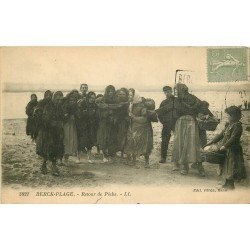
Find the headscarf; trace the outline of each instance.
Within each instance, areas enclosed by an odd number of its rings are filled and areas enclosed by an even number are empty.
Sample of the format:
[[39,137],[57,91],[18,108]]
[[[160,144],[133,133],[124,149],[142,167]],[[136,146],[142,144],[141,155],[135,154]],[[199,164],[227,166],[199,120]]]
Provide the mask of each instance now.
[[90,98],[93,94],[96,98],[96,94],[92,91],[91,91],[87,93],[87,98],[86,98],[88,106],[90,104],[89,101]]
[[[29,103],[28,102],[28,106],[32,107],[33,108],[38,104],[37,95],[33,93],[34,94],[31,94],[31,99]],[[33,99],[32,98],[33,96],[37,98],[35,100]]]
[[[112,85],[108,85],[105,89],[105,91],[103,99],[105,103],[111,104],[116,102],[116,98],[115,87]],[[112,89],[114,93],[112,97],[109,96],[108,93],[110,89]]]
[[77,100],[79,96],[79,94],[78,90],[75,89],[71,91],[66,95],[66,99],[69,100],[72,95],[76,100]]
[[58,96],[59,96],[63,97],[63,93],[61,91],[57,91],[53,93],[52,99],[54,102],[54,99]]
[[185,84],[179,83],[177,83],[175,87],[178,93],[183,92],[188,92],[188,88]]
[[130,92],[131,90],[134,94],[133,95],[133,100],[131,103],[130,101],[129,110],[131,113],[132,111],[133,104],[137,104],[142,102],[142,99],[138,91],[134,89],[130,89]]
[[73,89],[71,92],[77,95],[79,95],[79,91],[77,89]]
[[206,108],[210,107],[209,106],[209,103],[206,101],[201,101],[201,107]]
[[129,90],[126,88],[122,87],[121,90],[125,92],[128,97],[129,94]]
[[[75,114],[77,107],[78,95],[75,90],[73,90],[69,92],[64,99],[63,106],[64,112],[70,114]],[[74,102],[71,102],[70,100],[72,96],[74,98]]]
[[44,94],[44,98],[45,98],[47,94],[52,94],[50,95],[54,94],[49,90],[46,90]]
[[[129,93],[128,89],[124,88],[120,88],[122,89],[118,89],[116,92],[117,98],[119,103],[120,102],[128,102],[128,99]],[[125,94],[124,98],[122,99],[119,98],[119,94],[120,92],[124,92]]]
[[33,95],[34,96],[35,96],[37,100],[37,95],[33,93],[31,95],[31,99]]
[[136,104],[142,102],[142,97],[140,95],[138,90],[134,90],[133,103],[134,104]]
[[55,119],[63,119],[63,112],[62,103],[60,102],[55,102],[57,103],[54,102],[57,96],[58,97],[62,97],[63,99],[63,95],[62,91],[56,91],[53,93],[52,100],[51,104],[52,104],[54,108],[51,110],[53,110]]

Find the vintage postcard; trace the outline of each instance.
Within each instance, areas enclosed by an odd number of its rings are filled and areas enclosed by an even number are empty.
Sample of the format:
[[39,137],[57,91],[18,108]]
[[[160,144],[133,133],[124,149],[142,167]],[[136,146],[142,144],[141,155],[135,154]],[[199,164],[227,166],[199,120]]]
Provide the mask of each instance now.
[[120,204],[181,203],[250,203],[249,165],[250,161],[249,141],[250,137],[250,49],[246,47],[0,47],[1,119],[1,203],[116,203]]

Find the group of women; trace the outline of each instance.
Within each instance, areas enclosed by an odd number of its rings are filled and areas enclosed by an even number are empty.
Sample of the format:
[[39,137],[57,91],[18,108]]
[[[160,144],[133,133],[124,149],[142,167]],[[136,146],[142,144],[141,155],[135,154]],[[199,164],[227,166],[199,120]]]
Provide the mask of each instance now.
[[127,164],[134,165],[138,156],[144,155],[146,168],[149,163],[149,156],[153,147],[153,134],[151,122],[157,121],[157,117],[154,111],[155,106],[153,100],[140,97],[136,90],[123,88],[116,90],[114,86],[110,85],[106,87],[104,95],[96,95],[93,91],[87,92],[86,88],[81,94],[77,90],[73,90],[64,97],[61,91],[52,92],[48,90],[44,93],[44,98],[38,102],[35,94],[32,94],[31,99],[26,108],[26,112],[28,116],[26,131],[36,142],[36,150],[37,154],[43,157],[43,163],[41,169],[42,173],[47,174],[47,163],[49,159],[52,163],[52,175],[59,175],[59,171],[56,163],[63,164],[62,159],[67,166],[69,156],[77,156],[80,163],[80,158],[81,152],[87,152],[89,163],[93,163],[91,155],[91,148],[96,145],[98,152],[102,151],[103,157],[103,162],[113,163],[117,152],[121,151],[121,156],[127,154]]
[[[103,162],[114,163],[117,152],[121,152],[121,158],[125,153],[128,165],[136,165],[136,158],[143,155],[145,159],[145,167],[149,167],[149,157],[153,148],[153,135],[152,122],[158,122],[158,115],[154,100],[142,98],[136,90],[123,88],[116,90],[113,85],[106,86],[104,95],[96,95],[93,91],[88,92],[87,84],[81,84],[81,93],[74,89],[64,97],[61,91],[52,92],[48,90],[44,93],[44,98],[38,102],[35,94],[31,95],[31,100],[25,109],[28,116],[26,131],[36,142],[36,153],[44,158],[41,170],[43,174],[47,174],[47,160],[52,161],[52,175],[60,175],[56,163],[63,164],[62,159],[67,166],[69,156],[77,155],[79,163],[82,150],[87,153],[89,163],[93,163],[90,150],[96,145],[98,152],[102,152]],[[202,161],[201,146],[205,147],[211,144],[205,141],[197,122],[199,116],[207,119],[211,113],[208,109],[208,103],[200,100],[195,96],[189,93],[186,85],[179,83],[174,87],[177,93],[170,105],[160,108],[167,112],[173,112],[177,115],[174,130],[174,139],[172,156],[173,170],[180,170],[180,174],[188,174],[189,164],[198,169],[201,176],[205,176]],[[222,134],[220,139],[228,137],[217,151],[223,155],[223,164],[226,164],[226,171],[231,173],[230,179],[234,178],[236,172],[241,178],[245,176],[244,172],[242,150],[239,141],[242,131],[240,120],[240,115],[230,121],[235,126],[230,126],[231,130],[226,129],[226,134]],[[234,118],[234,112],[241,112],[235,106],[226,112]],[[234,127],[238,132],[233,133]],[[239,153],[241,162],[239,167]],[[229,150],[232,146],[233,150]]]

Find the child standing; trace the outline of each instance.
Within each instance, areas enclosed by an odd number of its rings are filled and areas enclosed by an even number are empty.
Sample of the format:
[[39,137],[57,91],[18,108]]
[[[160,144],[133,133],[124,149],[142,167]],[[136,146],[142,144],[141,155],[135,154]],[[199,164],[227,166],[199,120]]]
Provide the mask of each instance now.
[[222,165],[221,163],[222,169],[222,173],[225,178],[225,183],[221,188],[231,189],[235,189],[234,182],[236,180],[240,180],[246,178],[246,170],[244,164],[243,154],[242,147],[240,143],[240,139],[242,134],[242,125],[240,121],[241,117],[241,109],[235,106],[230,106],[224,111],[227,115],[228,122],[225,126],[225,129],[211,141],[204,146],[206,146],[217,143],[218,152],[224,154],[224,159]]

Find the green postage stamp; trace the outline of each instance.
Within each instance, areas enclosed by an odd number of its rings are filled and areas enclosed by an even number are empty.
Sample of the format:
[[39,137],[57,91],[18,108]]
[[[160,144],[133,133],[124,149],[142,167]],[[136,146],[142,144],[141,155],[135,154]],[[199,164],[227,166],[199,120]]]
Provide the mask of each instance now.
[[247,48],[243,47],[241,48],[207,48],[207,72],[208,82],[226,82],[243,81],[247,81]]

